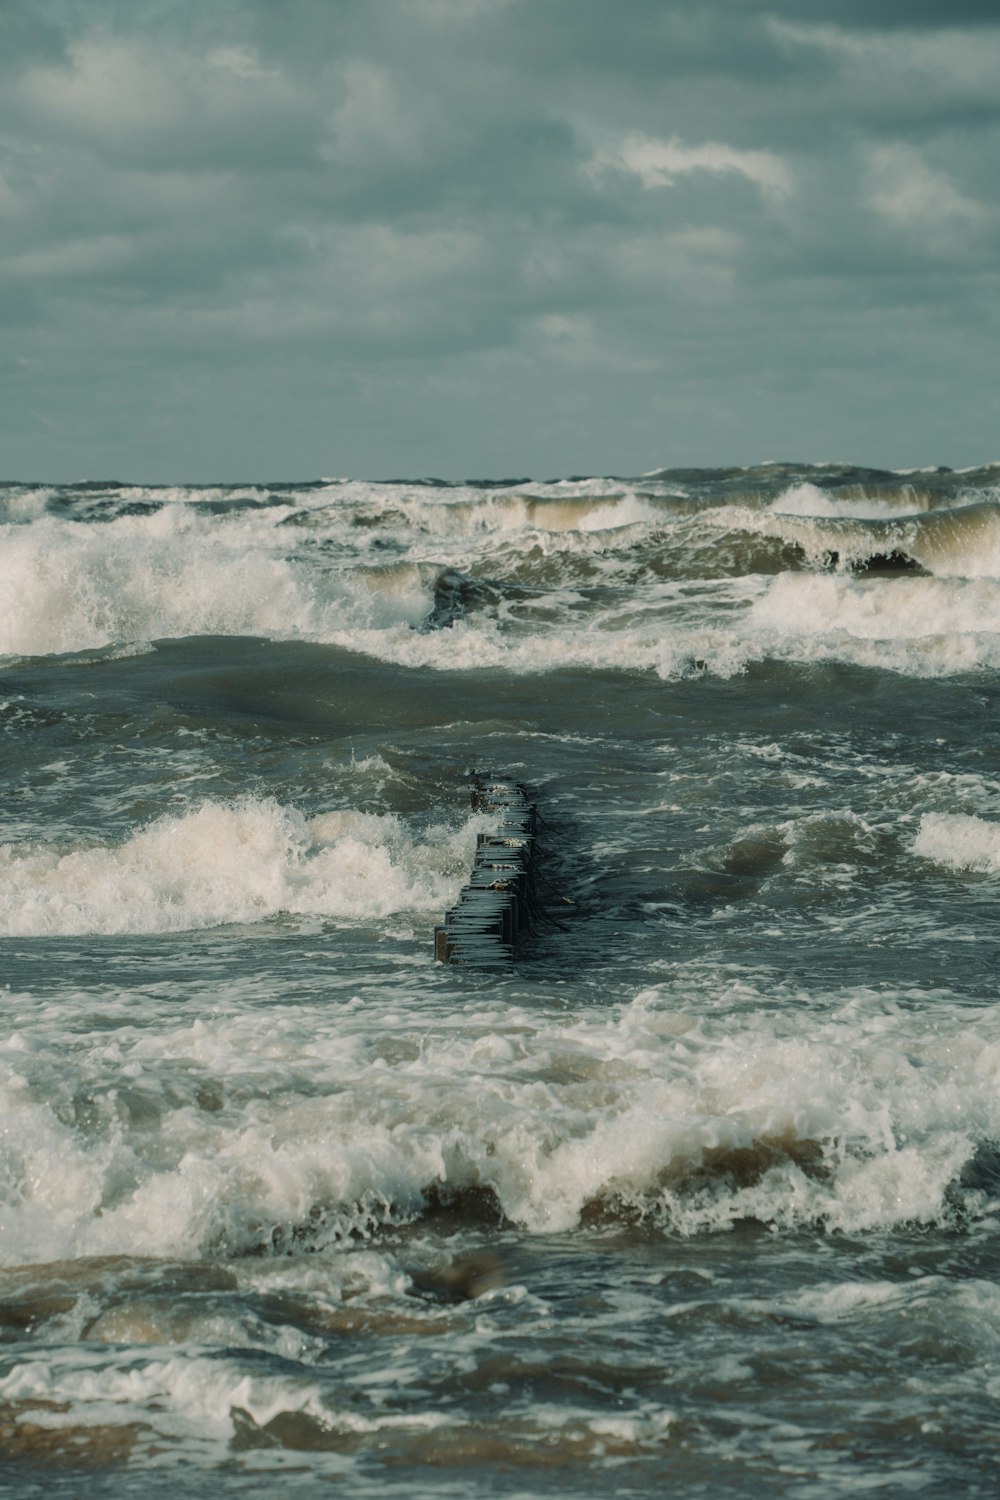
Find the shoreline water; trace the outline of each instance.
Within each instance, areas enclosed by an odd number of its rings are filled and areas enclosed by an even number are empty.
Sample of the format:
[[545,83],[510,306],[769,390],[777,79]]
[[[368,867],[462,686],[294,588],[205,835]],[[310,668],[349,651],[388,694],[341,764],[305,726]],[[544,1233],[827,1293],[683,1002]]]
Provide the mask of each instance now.
[[[1000,869],[1000,480],[996,471],[894,475],[832,467],[771,467],[517,485],[18,486],[0,491],[7,610],[0,619],[0,730],[8,795],[0,852],[0,926],[7,1021],[0,1048],[4,1156],[0,1174],[0,1469],[11,1493],[256,1492],[345,1480],[357,1494],[643,1494],[834,1495],[868,1489],[989,1496],[996,1483],[1000,1124],[995,919]],[[565,928],[537,932],[510,974],[475,975],[435,963],[431,933],[467,876],[476,837],[460,774],[487,761],[537,787],[557,836],[545,876],[567,899]],[[911,548],[912,571],[879,572],[888,541]]]

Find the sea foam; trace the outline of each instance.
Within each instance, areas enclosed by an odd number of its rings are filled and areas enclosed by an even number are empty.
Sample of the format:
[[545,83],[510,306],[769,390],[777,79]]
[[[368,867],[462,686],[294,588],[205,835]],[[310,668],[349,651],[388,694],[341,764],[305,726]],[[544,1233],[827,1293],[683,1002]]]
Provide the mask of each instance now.
[[1000,662],[1000,583],[991,579],[955,580],[908,578],[887,582],[836,575],[817,576],[806,573],[787,573],[777,576],[750,610],[749,626],[759,629],[758,648],[788,660],[816,661],[836,660],[929,676],[942,675]]
[[164,816],[121,841],[66,849],[38,843],[0,845],[0,933],[19,936],[163,932],[260,921],[284,912],[332,918],[377,919],[402,910],[441,911],[456,891],[474,841],[474,824],[415,835],[395,816],[336,810],[311,819],[270,799],[245,798],[231,804],[209,801],[186,813]]
[[30,526],[4,527],[0,564],[0,587],[8,605],[0,618],[0,654],[36,655],[99,648],[111,643],[206,634],[326,639],[347,625],[384,626],[395,622],[418,623],[432,602],[413,574],[414,587],[373,589],[363,577],[334,576],[312,557],[304,559],[288,554],[287,533],[251,520],[220,525],[216,518],[202,518],[193,508],[174,506],[149,517],[125,517],[102,526],[83,526],[47,518]]
[[152,1032],[141,1026],[74,1033],[73,1048],[0,1048],[0,1100],[5,1118],[4,1253],[18,1261],[115,1253],[192,1256],[341,1248],[377,1238],[383,1227],[421,1217],[430,1198],[459,1203],[469,1194],[533,1233],[566,1232],[583,1223],[638,1222],[673,1233],[721,1232],[748,1218],[785,1229],[817,1224],[850,1233],[990,1212],[981,1186],[960,1184],[978,1143],[1000,1137],[1000,1035],[993,1012],[967,1008],[960,1019],[900,1008],[880,995],[856,994],[824,1016],[818,1009],[807,1037],[798,1030],[798,1006],[760,996],[757,1012],[706,1017],[685,1003],[675,983],[649,989],[607,1013],[475,1008],[466,995],[454,1016],[416,1003],[303,1005],[181,1018]]
[[930,813],[923,815],[913,846],[913,853],[946,868],[958,871],[966,870],[992,874],[1000,873],[1000,823],[962,814]]

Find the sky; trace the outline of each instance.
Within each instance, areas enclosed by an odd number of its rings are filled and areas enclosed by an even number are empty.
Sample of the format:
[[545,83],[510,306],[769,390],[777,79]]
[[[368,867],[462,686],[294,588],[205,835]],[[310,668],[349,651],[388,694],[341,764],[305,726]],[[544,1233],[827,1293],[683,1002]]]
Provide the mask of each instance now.
[[972,465],[998,459],[1000,254],[1000,8],[992,0],[295,0],[2,0],[0,7],[0,478],[27,480],[239,481],[322,477],[540,477],[793,460],[898,467]]

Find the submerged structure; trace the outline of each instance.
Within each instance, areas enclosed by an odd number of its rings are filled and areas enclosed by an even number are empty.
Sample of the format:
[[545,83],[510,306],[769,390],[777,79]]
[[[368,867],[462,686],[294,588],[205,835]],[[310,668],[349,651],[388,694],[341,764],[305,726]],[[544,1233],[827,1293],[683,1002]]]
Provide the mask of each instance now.
[[504,967],[512,962],[519,939],[530,931],[538,908],[536,893],[536,861],[537,807],[527,787],[518,780],[483,772],[470,773],[472,810],[496,814],[496,828],[480,834],[469,882],[464,886],[454,907],[445,914],[443,924],[435,928],[435,954],[438,961],[484,968]]

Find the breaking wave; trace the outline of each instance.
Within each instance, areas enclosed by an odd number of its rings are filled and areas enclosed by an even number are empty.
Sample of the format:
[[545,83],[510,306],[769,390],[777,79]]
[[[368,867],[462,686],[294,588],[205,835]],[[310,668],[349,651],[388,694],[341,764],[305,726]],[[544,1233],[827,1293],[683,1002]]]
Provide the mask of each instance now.
[[7,1255],[22,1261],[112,1253],[179,1255],[315,1250],[376,1240],[383,1229],[442,1211],[516,1224],[534,1233],[564,1232],[601,1222],[637,1223],[675,1235],[724,1232],[749,1219],[785,1229],[811,1225],[850,1233],[909,1224],[943,1223],[991,1212],[1000,1174],[990,1163],[1000,1132],[1000,1031],[993,1011],[968,1012],[960,1019],[909,1012],[870,992],[856,993],[803,1034],[792,1004],[761,995],[759,1012],[710,1020],[681,1004],[675,983],[646,991],[605,1017],[569,1017],[465,1004],[454,1025],[389,1005],[382,1020],[359,1000],[285,1010],[277,1029],[269,1012],[209,1013],[150,1034],[131,1029],[77,1036],[72,1061],[8,1046],[5,1065]]
[[780,500],[767,512],[716,510],[705,517],[712,525],[730,530],[737,525],[750,534],[768,535],[798,549],[809,566],[865,568],[877,563],[908,564],[941,578],[1000,578],[1000,507],[993,500],[900,516],[871,516],[871,506],[834,502],[825,495],[807,496],[792,503]]
[[207,801],[191,812],[164,816],[120,842],[65,849],[45,844],[0,844],[0,933],[27,936],[166,932],[236,923],[256,923],[282,913],[360,920],[381,918],[398,911],[441,911],[458,889],[474,843],[475,824],[414,835],[396,816],[336,810],[310,819],[269,799],[245,798],[233,804]]

